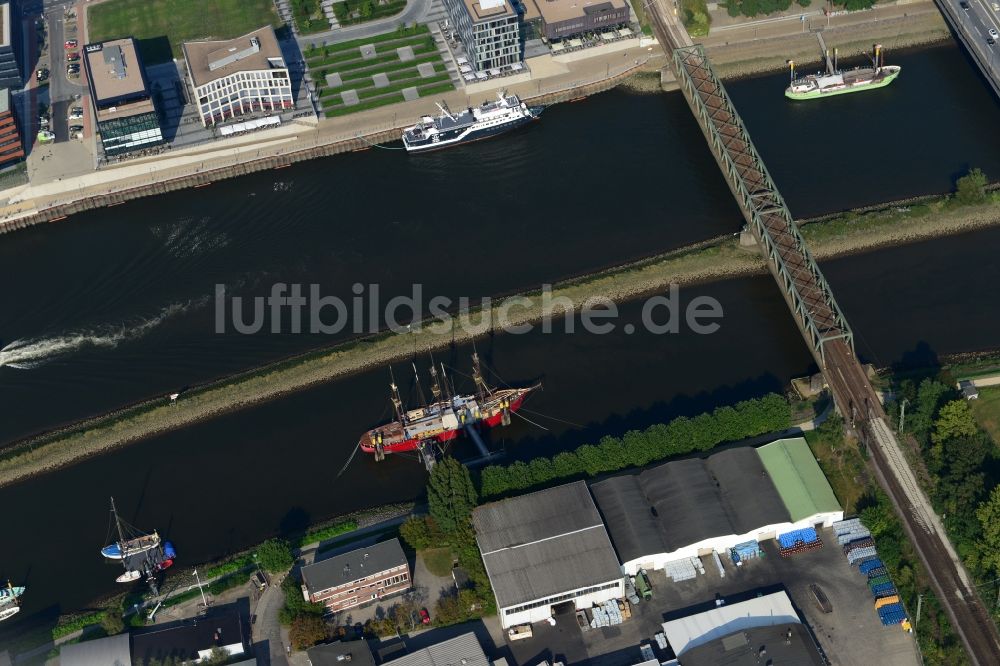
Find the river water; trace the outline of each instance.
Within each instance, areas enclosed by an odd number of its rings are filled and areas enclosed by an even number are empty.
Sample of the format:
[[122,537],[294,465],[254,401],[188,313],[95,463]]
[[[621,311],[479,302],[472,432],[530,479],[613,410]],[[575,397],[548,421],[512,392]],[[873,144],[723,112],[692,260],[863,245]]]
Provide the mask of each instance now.
[[[510,137],[414,160],[387,150],[335,158],[89,213],[62,223],[5,236],[0,243],[0,272],[6,282],[0,327],[6,351],[0,352],[0,437],[7,440],[137,399],[330,342],[329,337],[287,334],[215,335],[211,297],[216,282],[245,295],[266,294],[274,281],[322,283],[329,293],[348,295],[351,284],[376,282],[390,296],[421,280],[426,295],[475,296],[524,288],[740,229],[739,215],[684,101],[676,94],[641,97],[618,91],[547,110],[543,123]],[[114,494],[128,521],[170,536],[185,562],[200,562],[332,515],[421,495],[423,476],[420,465],[400,458],[378,465],[359,455],[343,476],[336,476],[362,431],[386,416],[387,372],[382,368],[144,442],[0,491],[4,528],[0,546],[0,573],[29,584],[22,622],[77,608],[113,590],[115,572],[97,554],[107,531],[107,496]],[[641,303],[623,305],[614,333],[501,335],[480,344],[478,349],[498,376],[510,384],[542,379],[545,389],[530,400],[526,415],[491,440],[514,458],[550,453],[616,433],[770,391],[811,370],[812,362],[771,278],[762,277],[684,288],[682,304],[701,294],[718,300],[726,314],[714,335],[652,335],[640,325]],[[736,82],[728,86],[793,213],[805,216],[950,188],[955,175],[973,165],[1000,174],[1000,110],[954,46],[896,54],[904,77],[883,91],[828,100],[822,105],[786,105],[781,75]],[[989,230],[830,262],[824,269],[857,334],[859,353],[880,365],[996,346],[999,230]],[[468,371],[467,347],[440,355],[456,371]],[[397,367],[400,384],[408,385],[410,372]]]

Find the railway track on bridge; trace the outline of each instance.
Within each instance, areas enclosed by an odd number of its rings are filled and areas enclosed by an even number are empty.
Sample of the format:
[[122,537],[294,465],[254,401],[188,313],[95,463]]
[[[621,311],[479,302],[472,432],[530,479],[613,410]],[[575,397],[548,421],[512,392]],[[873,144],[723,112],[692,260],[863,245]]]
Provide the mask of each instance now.
[[886,414],[853,349],[853,333],[795,223],[702,47],[693,44],[667,0],[650,0],[645,4],[657,37],[669,57],[682,90],[703,131],[718,164],[768,262],[768,266],[828,383],[837,406],[868,449],[874,471],[897,511],[935,590],[972,662],[978,666],[1000,665],[1000,633],[978,594],[887,423]]

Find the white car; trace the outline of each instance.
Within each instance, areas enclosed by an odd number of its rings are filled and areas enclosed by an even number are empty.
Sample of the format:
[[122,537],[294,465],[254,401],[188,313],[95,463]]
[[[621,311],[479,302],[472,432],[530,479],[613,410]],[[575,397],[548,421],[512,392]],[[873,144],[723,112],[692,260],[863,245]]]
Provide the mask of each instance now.
[[1000,35],[995,28],[990,28],[988,32],[990,36],[994,39],[996,39],[1000,38]]
[[992,9],[996,12],[1000,12],[1000,3],[994,2],[992,4]]
[[82,119],[84,114],[82,108],[75,108],[70,111],[69,118],[72,119]]

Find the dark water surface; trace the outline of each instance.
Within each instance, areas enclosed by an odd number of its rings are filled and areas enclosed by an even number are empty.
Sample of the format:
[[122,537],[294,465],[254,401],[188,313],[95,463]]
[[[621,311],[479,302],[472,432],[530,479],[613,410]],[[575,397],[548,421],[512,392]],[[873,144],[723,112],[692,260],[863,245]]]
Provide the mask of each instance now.
[[[8,365],[0,368],[0,437],[7,439],[126,402],[321,344],[319,335],[214,335],[211,296],[216,281],[242,294],[266,294],[274,281],[320,282],[345,295],[353,282],[380,282],[384,293],[401,293],[419,279],[427,294],[478,295],[520,288],[739,229],[739,215],[679,95],[636,96],[615,92],[546,111],[546,121],[523,133],[416,161],[386,150],[321,161],[113,208],[0,238],[0,273],[5,279],[0,325]],[[114,493],[129,522],[164,533],[176,543],[183,563],[201,562],[332,515],[421,495],[424,475],[418,464],[400,458],[378,465],[359,455],[342,477],[335,477],[361,432],[386,416],[387,371],[380,369],[140,443],[1,491],[0,573],[30,586],[20,623],[79,607],[114,590],[116,570],[97,555],[107,532],[107,497]],[[685,288],[680,300],[712,295],[725,309],[721,329],[713,335],[651,335],[639,327],[641,304],[626,304],[614,333],[499,336],[478,346],[490,366],[507,382],[544,381],[525,414],[548,431],[518,419],[491,442],[517,458],[557,451],[615,433],[775,390],[810,370],[813,363],[771,278],[760,277]],[[802,216],[947,188],[968,163],[1000,175],[999,110],[953,46],[899,55],[904,77],[884,91],[829,100],[823,105],[786,105],[781,76],[732,83],[733,96],[794,213]],[[829,262],[824,269],[857,335],[859,353],[882,365],[934,354],[997,348],[1000,230],[995,229]],[[468,347],[440,355],[456,369],[468,371]],[[937,86],[933,100],[926,99],[926,82]],[[625,122],[629,132],[603,131]]]
[[[253,336],[215,334],[212,296],[217,283],[236,295],[266,296],[275,282],[320,284],[324,293],[349,297],[351,285],[378,283],[384,300],[422,284],[424,298],[508,293],[738,230],[742,220],[687,106],[679,94],[639,96],[615,90],[583,102],[549,108],[542,123],[499,140],[417,157],[383,149],[316,161],[79,215],[65,222],[11,234],[0,239],[0,277],[5,285],[0,310],[0,443],[149,397],[333,342],[330,336],[261,333]],[[904,70],[900,80],[883,90],[797,105],[783,98],[784,76],[778,75],[730,83],[733,98],[794,214],[801,217],[951,188],[954,177],[973,165],[1000,177],[1000,108],[954,45],[892,55]]]

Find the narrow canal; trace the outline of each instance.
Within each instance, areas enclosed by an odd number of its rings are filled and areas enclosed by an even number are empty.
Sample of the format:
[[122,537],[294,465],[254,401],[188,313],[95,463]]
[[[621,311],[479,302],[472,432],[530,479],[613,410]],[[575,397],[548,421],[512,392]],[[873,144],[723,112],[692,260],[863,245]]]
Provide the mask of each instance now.
[[[16,233],[0,239],[0,275],[5,285],[0,318],[0,443],[156,394],[160,394],[332,342],[330,335],[216,335],[211,295],[217,283],[233,295],[266,295],[274,282],[320,284],[324,293],[348,298],[352,284],[378,284],[384,300],[422,284],[425,299],[435,295],[476,297],[515,291],[738,230],[742,219],[680,94],[640,96],[617,90],[579,103],[552,107],[538,125],[498,141],[417,157],[381,150],[327,159],[76,216],[66,222]],[[1000,109],[954,45],[890,55],[905,69],[901,79],[885,90],[827,100],[822,104],[791,104],[782,96],[783,74],[731,83],[732,96],[794,214],[801,217],[951,188],[954,178],[973,165],[1000,177]]]
[[[4,340],[54,341],[64,352],[24,359],[0,369],[1,435],[6,438],[325,342],[315,337],[286,335],[216,336],[210,304],[199,304],[217,281],[254,295],[275,281],[321,282],[345,294],[353,282],[379,281],[391,294],[422,280],[426,294],[483,294],[526,286],[739,229],[738,214],[679,95],[639,96],[616,92],[552,110],[545,122],[519,136],[414,162],[383,151],[304,165],[264,175],[97,212],[72,222],[2,238],[0,268],[8,283],[0,316]],[[417,464],[400,458],[378,465],[359,455],[343,476],[336,476],[362,431],[387,415],[387,370],[380,369],[140,443],[1,491],[5,531],[0,548],[3,573],[30,586],[20,624],[81,607],[114,590],[116,571],[97,555],[107,533],[107,497],[114,494],[128,521],[161,531],[177,544],[182,562],[202,562],[325,517],[421,495],[424,474]],[[492,441],[514,458],[554,452],[616,433],[776,390],[813,364],[771,278],[759,277],[682,289],[681,303],[703,294],[718,299],[726,313],[716,334],[653,335],[640,326],[641,303],[624,304],[614,333],[500,336],[479,345],[479,352],[507,383],[542,379],[545,389],[530,401],[528,416],[548,430],[517,420]],[[805,215],[949,188],[954,175],[972,164],[999,174],[998,109],[952,46],[898,55],[908,79],[870,97],[863,110],[834,105],[787,109],[780,76],[732,83],[733,96],[794,213]],[[861,356],[883,365],[930,355],[996,348],[1000,230],[995,229],[829,262],[824,269],[856,332]],[[929,86],[964,101],[930,106],[919,103]],[[441,354],[457,370],[468,371],[468,347]],[[603,131],[623,117],[636,135]],[[883,142],[907,155],[882,155],[869,146]],[[868,132],[869,148],[846,140],[853,132]],[[849,152],[880,156],[853,164]]]

